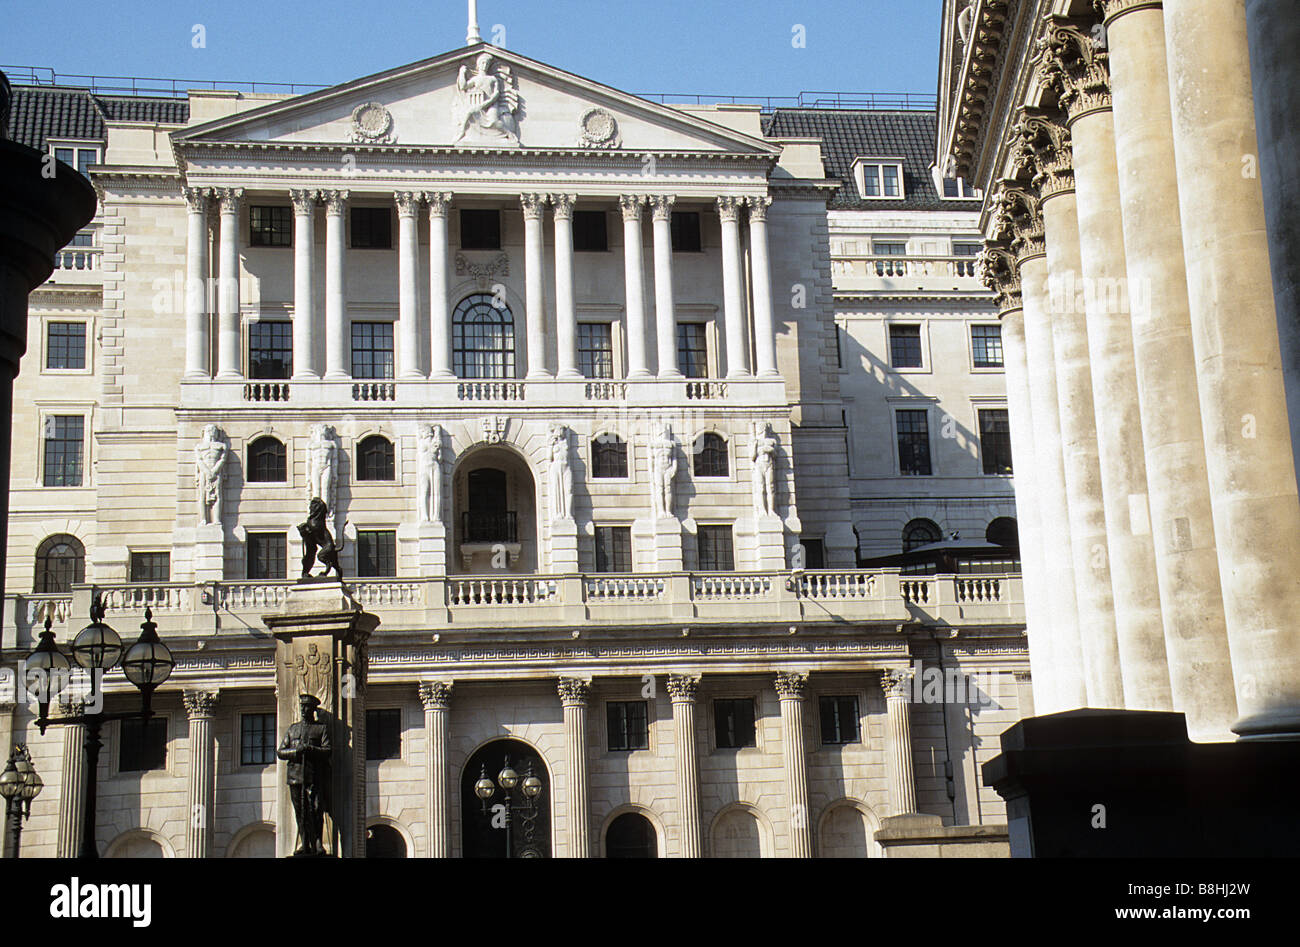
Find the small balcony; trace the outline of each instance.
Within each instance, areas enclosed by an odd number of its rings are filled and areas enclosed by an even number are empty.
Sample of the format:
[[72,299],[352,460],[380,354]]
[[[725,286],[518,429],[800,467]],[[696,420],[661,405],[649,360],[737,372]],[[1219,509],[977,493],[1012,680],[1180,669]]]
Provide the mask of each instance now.
[[984,290],[976,272],[976,258],[971,256],[870,255],[841,254],[832,257],[832,279],[836,292],[896,293],[924,291],[931,292],[979,292]]
[[54,259],[54,269],[48,281],[51,285],[97,285],[102,283],[103,279],[102,269],[103,249],[99,247],[81,246],[69,246],[58,252]]
[[518,542],[518,525],[516,512],[491,513],[467,512],[462,513],[462,535],[464,543],[478,544],[482,543],[491,544],[499,543],[510,544]]

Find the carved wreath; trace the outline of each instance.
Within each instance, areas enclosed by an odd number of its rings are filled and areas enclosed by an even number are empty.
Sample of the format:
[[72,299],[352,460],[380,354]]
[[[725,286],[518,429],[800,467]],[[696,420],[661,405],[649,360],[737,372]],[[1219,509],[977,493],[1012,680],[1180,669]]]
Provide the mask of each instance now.
[[351,115],[353,141],[376,143],[393,143],[396,137],[392,134],[393,124],[392,115],[386,107],[376,102],[369,102],[358,106]]
[[592,108],[583,114],[580,120],[580,146],[590,148],[617,148],[622,144],[616,119],[610,112],[600,108]]
[[504,277],[509,276],[509,258],[507,254],[501,253],[491,260],[483,263],[472,263],[463,253],[459,252],[454,257],[456,275],[463,276],[467,274],[484,286],[495,277]]

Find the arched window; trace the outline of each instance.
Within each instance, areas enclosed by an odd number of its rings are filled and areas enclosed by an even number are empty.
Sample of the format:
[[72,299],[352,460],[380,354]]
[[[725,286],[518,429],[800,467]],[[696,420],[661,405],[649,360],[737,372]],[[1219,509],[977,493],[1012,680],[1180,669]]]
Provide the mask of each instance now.
[[726,439],[715,433],[704,433],[696,441],[694,447],[694,461],[693,474],[697,477],[724,477],[729,475],[729,463]]
[[508,307],[494,305],[494,296],[487,294],[474,294],[463,299],[454,310],[452,322],[453,342],[453,370],[458,377],[472,379],[502,379],[515,377],[515,346],[513,317]]
[[903,548],[904,552],[932,543],[939,542],[942,538],[942,533],[938,526],[930,520],[924,519],[915,519],[906,524],[902,534]]
[[991,521],[986,530],[986,541],[997,545],[1011,547],[1018,547],[1018,529],[1016,519],[1009,517],[998,517]]
[[357,479],[361,481],[391,481],[395,479],[395,459],[393,443],[381,435],[372,435],[361,440],[357,448]]
[[602,434],[593,439],[591,443],[592,469],[592,478],[627,478],[628,472],[627,443],[614,434]]
[[286,450],[284,445],[274,437],[264,436],[253,441],[248,448],[248,470],[247,481],[252,482],[284,482],[287,478]]
[[606,858],[658,858],[657,834],[651,821],[639,813],[629,812],[616,817],[607,829],[605,841]]
[[85,552],[83,544],[73,536],[61,534],[48,537],[39,545],[36,555],[34,591],[40,593],[69,593],[73,584],[84,582],[84,572]]

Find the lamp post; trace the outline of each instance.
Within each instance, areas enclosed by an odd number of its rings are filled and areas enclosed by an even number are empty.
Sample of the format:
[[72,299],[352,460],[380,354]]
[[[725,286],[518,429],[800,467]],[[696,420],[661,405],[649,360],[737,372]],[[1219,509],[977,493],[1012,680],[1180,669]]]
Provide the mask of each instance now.
[[[85,765],[84,812],[79,857],[94,860],[98,855],[95,839],[98,764],[102,725],[107,722],[133,719],[147,721],[153,716],[151,701],[154,690],[166,681],[175,665],[169,650],[159,639],[150,608],[146,607],[140,638],[124,652],[122,640],[115,630],[103,622],[104,608],[100,596],[96,593],[90,608],[91,622],[75,637],[70,650],[78,666],[90,675],[89,705],[98,709],[51,719],[48,715],[50,699],[63,687],[55,685],[62,679],[66,684],[72,664],[55,643],[48,612],[38,645],[26,660],[27,677],[46,680],[39,697],[37,726],[43,736],[49,726],[84,726]],[[102,694],[98,690],[102,675],[120,663],[127,679],[141,691],[142,705],[139,711],[102,712]]]
[[5,799],[8,828],[12,837],[7,857],[18,858],[23,820],[30,817],[31,801],[43,790],[43,781],[33,767],[28,749],[25,745],[17,745],[11,753],[0,777],[0,795]]
[[[534,775],[531,760],[522,781],[511,765],[507,753],[502,770],[498,773],[496,782],[486,775],[486,766],[481,767],[481,775],[474,787],[475,794],[481,799],[483,817],[490,817],[489,800],[500,790],[502,800],[505,834],[506,858],[513,858],[513,826],[512,809],[520,809],[519,818],[525,830],[525,844],[522,857],[541,858],[541,853],[535,845],[534,831],[542,789],[541,780]],[[515,796],[516,790],[523,796],[522,800],[516,801]]]

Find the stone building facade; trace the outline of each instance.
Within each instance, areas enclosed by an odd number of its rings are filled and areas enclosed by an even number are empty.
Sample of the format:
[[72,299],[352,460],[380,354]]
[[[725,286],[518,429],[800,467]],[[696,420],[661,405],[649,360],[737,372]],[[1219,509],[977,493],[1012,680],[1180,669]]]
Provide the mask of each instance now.
[[[95,593],[125,638],[149,606],[178,661],[150,731],[110,724],[99,777],[98,840],[107,854],[212,857],[287,854],[293,833],[278,832],[274,665],[263,616],[282,604],[303,550],[295,528],[312,496],[327,500],[352,594],[382,622],[371,641],[367,687],[368,821],[374,851],[441,858],[504,852],[471,790],[509,757],[544,782],[528,843],[544,856],[872,855],[939,844],[998,851],[1003,803],[978,777],[1003,728],[1032,711],[1019,574],[933,576],[857,568],[861,555],[898,551],[905,509],[962,532],[1014,514],[1006,475],[979,476],[971,405],[1000,403],[1000,374],[969,372],[968,325],[989,323],[990,301],[949,242],[975,232],[977,202],[940,203],[944,181],[922,168],[933,201],[860,211],[834,209],[842,185],[817,133],[758,106],[670,106],[634,97],[499,48],[480,44],[303,96],[193,90],[184,98],[121,97],[53,87],[18,89],[15,133],[88,171],[102,198],[93,231],[32,300],[29,353],[18,383],[13,480],[3,652],[21,658],[48,615],[60,643],[77,634]],[[896,444],[880,423],[889,402],[867,388],[880,330],[895,311],[925,314],[934,376],[905,383],[964,430],[954,448],[934,434],[939,487],[876,462]],[[20,700],[0,713],[4,741],[26,740],[48,786],[24,834],[24,855],[72,854],[83,781],[76,728],[38,733]],[[840,229],[907,234],[902,260],[935,270],[917,285],[881,286],[868,303],[835,256]],[[925,831],[874,836],[886,818],[920,814]],[[916,134],[913,119],[880,113],[900,138]],[[110,677],[109,706],[135,700],[127,685]]]

